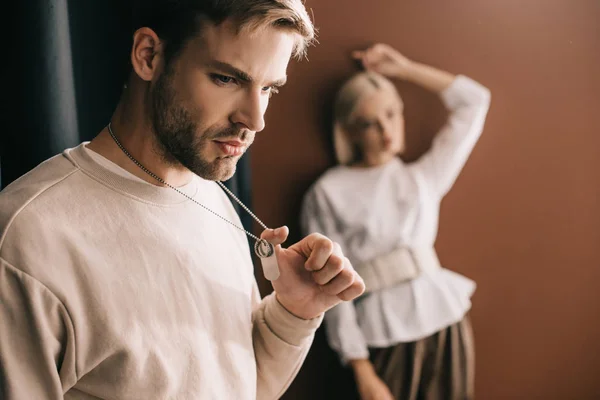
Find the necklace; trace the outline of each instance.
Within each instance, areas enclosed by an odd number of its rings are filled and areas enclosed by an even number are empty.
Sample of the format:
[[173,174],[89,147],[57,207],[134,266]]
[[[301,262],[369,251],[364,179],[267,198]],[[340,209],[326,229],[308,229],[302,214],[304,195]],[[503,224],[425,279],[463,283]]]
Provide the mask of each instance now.
[[[254,235],[244,228],[239,226],[202,204],[176,187],[171,185],[167,182],[149,170],[133,157],[124,147],[117,138],[112,129],[111,122],[108,125],[108,130],[112,138],[125,155],[141,169],[147,174],[162,184],[172,189],[203,208],[227,223],[242,231],[255,240],[254,250],[257,256],[262,259],[269,258],[274,254],[274,248],[271,243]],[[254,219],[263,229],[268,229],[266,225],[247,207],[220,181],[215,182]]]

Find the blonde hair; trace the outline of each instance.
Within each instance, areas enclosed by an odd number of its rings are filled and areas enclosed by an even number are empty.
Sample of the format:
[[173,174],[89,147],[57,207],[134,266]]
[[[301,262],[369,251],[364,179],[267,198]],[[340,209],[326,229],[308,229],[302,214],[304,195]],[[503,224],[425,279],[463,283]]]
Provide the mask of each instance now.
[[334,104],[334,114],[333,141],[336,158],[339,164],[346,165],[357,160],[358,152],[348,135],[347,126],[352,119],[357,106],[362,99],[377,91],[382,90],[393,92],[400,100],[400,97],[393,83],[388,79],[382,75],[372,71],[367,71],[356,74],[344,83],[337,93]]
[[288,30],[297,36],[293,56],[297,58],[305,57],[307,49],[315,40],[316,31],[305,7],[301,0],[134,0],[134,31],[141,27],[148,27],[154,30],[160,38],[167,42],[165,58],[167,62],[178,54],[183,47],[187,40],[201,32],[203,21],[209,21],[218,25],[229,19],[233,20],[237,26],[238,34],[249,34],[268,27],[274,27]]
[[297,58],[305,57],[307,49],[315,41],[316,31],[304,5],[300,0],[255,0],[239,3],[248,3],[247,9],[240,13],[244,18],[239,21],[239,32],[243,34],[255,32],[268,27],[272,27],[289,30],[297,35],[296,47],[295,45],[293,56]]

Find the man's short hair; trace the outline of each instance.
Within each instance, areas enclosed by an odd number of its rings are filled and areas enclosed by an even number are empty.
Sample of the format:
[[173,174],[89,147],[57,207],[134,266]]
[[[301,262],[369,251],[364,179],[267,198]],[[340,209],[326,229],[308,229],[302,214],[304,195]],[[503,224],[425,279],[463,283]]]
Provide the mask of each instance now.
[[208,21],[218,25],[227,20],[233,20],[237,27],[240,34],[251,33],[267,27],[274,27],[287,30],[297,36],[296,44],[294,48],[293,57],[300,58],[305,56],[307,48],[315,39],[315,29],[304,5],[302,0],[134,0],[134,31],[142,27],[147,27],[155,31],[159,38],[166,43],[165,54],[165,63],[168,64],[182,49],[189,40],[201,33],[202,23]]

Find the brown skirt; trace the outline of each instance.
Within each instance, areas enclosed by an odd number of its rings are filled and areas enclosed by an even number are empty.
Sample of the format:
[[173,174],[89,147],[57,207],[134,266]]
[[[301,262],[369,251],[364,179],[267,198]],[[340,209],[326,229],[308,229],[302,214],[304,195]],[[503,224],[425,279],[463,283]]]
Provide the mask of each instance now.
[[474,371],[475,363],[473,334],[469,318],[467,315],[462,321],[419,341],[399,344],[388,348],[371,349],[371,360],[378,374],[388,386],[396,399],[401,400],[471,400],[474,396]]

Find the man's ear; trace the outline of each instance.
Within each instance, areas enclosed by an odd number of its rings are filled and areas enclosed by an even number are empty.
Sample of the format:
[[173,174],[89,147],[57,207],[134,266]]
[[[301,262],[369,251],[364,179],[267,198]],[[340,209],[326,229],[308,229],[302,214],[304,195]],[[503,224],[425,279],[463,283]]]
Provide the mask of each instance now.
[[159,72],[160,66],[163,61],[163,46],[157,34],[150,28],[144,27],[139,29],[135,32],[131,54],[131,61],[133,69],[140,78],[145,81],[151,81],[156,77]]

